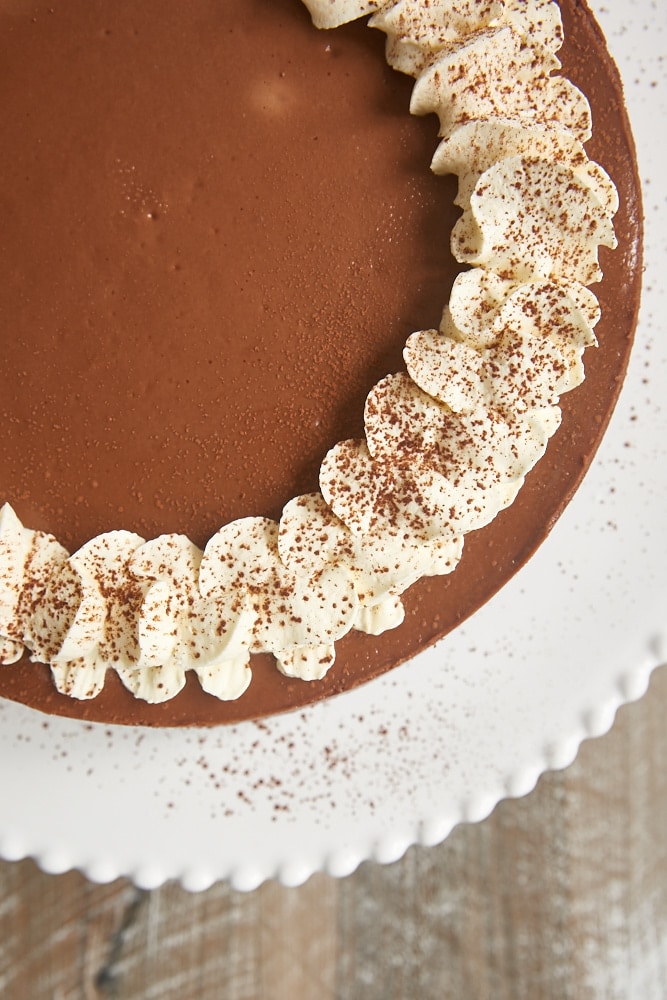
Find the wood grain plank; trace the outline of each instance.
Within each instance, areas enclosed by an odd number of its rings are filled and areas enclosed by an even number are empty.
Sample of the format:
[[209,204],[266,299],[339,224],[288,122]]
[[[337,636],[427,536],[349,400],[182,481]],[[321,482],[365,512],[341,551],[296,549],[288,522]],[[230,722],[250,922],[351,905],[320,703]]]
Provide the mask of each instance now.
[[156,891],[143,893],[143,904],[124,934],[123,946],[108,969],[108,986],[102,996],[112,998],[140,997],[144,1000],[198,1000],[202,998],[227,997],[231,1000],[254,1000],[260,993],[260,952],[258,931],[259,899],[257,895],[243,896],[222,883],[201,894],[191,895],[176,885],[169,884]]
[[41,874],[30,860],[12,864],[2,863],[0,871],[0,995],[7,1000],[39,1000],[43,997],[52,1000],[88,999],[97,996],[95,981],[99,969],[103,968],[117,928],[122,925],[123,915],[137,892],[126,882],[96,887],[76,872],[56,877]]
[[297,889],[287,889],[271,881],[259,889],[261,921],[261,995],[277,1000],[292,1000],[303,997],[316,997],[320,1000],[336,1000],[338,883],[326,875],[316,874],[303,886]]

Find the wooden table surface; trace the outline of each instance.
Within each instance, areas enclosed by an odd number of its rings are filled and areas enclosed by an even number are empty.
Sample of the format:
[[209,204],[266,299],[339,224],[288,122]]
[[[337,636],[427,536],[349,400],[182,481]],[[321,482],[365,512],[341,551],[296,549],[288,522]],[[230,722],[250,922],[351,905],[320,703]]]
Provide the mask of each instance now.
[[145,892],[125,880],[97,887],[75,872],[53,877],[40,872],[31,860],[0,864],[0,997],[4,1000],[302,1000],[417,1000],[666,1000],[667,989],[667,668],[659,669],[642,700],[622,708],[610,734],[584,744],[575,763],[565,771],[545,774],[527,798],[503,802],[485,822],[458,827],[442,846],[410,849],[403,859],[387,868],[369,862],[345,880],[318,875],[296,890],[269,883],[246,895],[219,883],[202,894],[190,894],[176,884]]

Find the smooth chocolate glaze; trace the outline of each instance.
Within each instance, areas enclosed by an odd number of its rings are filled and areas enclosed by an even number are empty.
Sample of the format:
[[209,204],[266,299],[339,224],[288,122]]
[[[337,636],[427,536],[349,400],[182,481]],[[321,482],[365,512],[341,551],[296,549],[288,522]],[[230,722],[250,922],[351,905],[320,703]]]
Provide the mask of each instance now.
[[[19,3],[0,17],[0,59],[4,64],[0,166],[4,227],[0,248],[3,287],[0,297],[0,404],[4,425],[0,497],[10,501],[25,524],[51,531],[72,548],[101,531],[124,527],[148,536],[180,530],[201,544],[226,520],[250,514],[277,516],[289,497],[316,488],[318,463],[333,442],[362,433],[363,401],[373,382],[402,366],[402,345],[411,330],[436,326],[458,268],[446,251],[455,216],[452,180],[432,177],[427,167],[438,140],[435,120],[408,117],[411,82],[386,68],[381,37],[358,23],[327,34],[315,31],[297,0],[199,0],[193,3],[51,1],[52,11]],[[202,693],[194,676],[176,700],[154,707],[133,698],[110,671],[103,694],[86,703],[58,695],[45,668],[24,662],[0,670],[0,694],[52,712],[98,721],[154,725],[217,724],[299,707],[372,678],[446,634],[495,593],[538,547],[579,484],[600,441],[622,384],[635,326],[641,278],[641,208],[634,150],[618,77],[590,11],[576,0],[562,4],[566,35],[562,70],[590,97],[595,127],[588,153],[606,167],[620,191],[617,251],[602,250],[600,349],[586,352],[586,383],[563,399],[563,424],[515,503],[488,527],[467,537],[462,562],[452,576],[419,582],[406,596],[406,623],[377,638],[354,632],[337,644],[337,662],[322,682],[284,679],[268,657],[254,657],[252,686],[238,702],[224,703]]]
[[447,257],[452,191],[426,170],[434,144],[432,124],[408,117],[409,82],[385,67],[380,34],[357,27],[332,34],[316,32],[299,0],[198,0],[184,4],[159,0],[65,0],[34,17],[5,15],[0,22],[4,82],[0,174],[8,219],[3,220],[0,311],[2,389],[0,399],[6,441],[0,492],[28,526],[49,530],[72,550],[99,532],[123,527],[149,538],[167,531],[183,532],[201,545],[226,521],[250,514],[277,517],[289,497],[317,488],[320,460],[334,441],[363,433],[363,401],[370,385],[401,364],[401,347],[412,329],[437,322],[452,279]]

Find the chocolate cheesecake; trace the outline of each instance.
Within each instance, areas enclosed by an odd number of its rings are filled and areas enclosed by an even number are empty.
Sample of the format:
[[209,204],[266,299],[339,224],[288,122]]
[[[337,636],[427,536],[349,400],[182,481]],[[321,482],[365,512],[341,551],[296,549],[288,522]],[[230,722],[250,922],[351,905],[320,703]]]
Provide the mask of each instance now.
[[[448,241],[470,209],[455,203],[457,181],[427,169],[438,146],[438,120],[408,115],[414,82],[386,66],[383,35],[359,22],[319,32],[297,0],[173,4],[66,1],[41,8],[17,2],[0,15],[2,77],[0,367],[3,438],[0,496],[29,530],[54,536],[70,554],[108,532],[127,532],[135,552],[145,539],[185,537],[213,558],[221,525],[278,523],[291,498],[325,496],[337,518],[342,506],[329,498],[326,459],[337,442],[362,442],[386,397],[368,392],[406,367],[405,343],[414,331],[439,330],[444,306],[467,264],[451,256]],[[487,600],[535,551],[576,489],[601,439],[623,380],[633,335],[640,289],[641,209],[635,158],[619,78],[589,10],[569,0],[561,5],[565,39],[560,72],[588,96],[594,127],[585,152],[607,170],[620,196],[614,222],[619,246],[600,248],[598,348],[585,351],[585,382],[558,400],[563,421],[515,497],[488,523],[469,531],[450,571],[422,577],[400,594],[406,615],[396,628],[351,627],[335,640],[335,658],[316,679],[285,675],[257,642],[238,697],[215,696],[192,670],[173,697],[152,705],[110,668],[95,696],[55,688],[49,667],[24,654],[0,668],[0,694],[49,712],[98,721],[153,725],[218,724],[288,710],[350,688],[402,662],[447,633]],[[133,581],[158,580],[146,559],[135,563]],[[126,591],[128,609],[148,596],[142,581]],[[207,594],[227,601],[224,584],[210,579]],[[340,602],[359,601],[346,577]],[[512,281],[497,265],[499,280]]]

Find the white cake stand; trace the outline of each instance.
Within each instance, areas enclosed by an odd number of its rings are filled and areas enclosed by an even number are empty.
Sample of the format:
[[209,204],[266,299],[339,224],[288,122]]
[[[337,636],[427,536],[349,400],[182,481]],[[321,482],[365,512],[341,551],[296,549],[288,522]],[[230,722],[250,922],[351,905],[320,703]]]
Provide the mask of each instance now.
[[627,101],[638,144],[647,215],[645,297],[627,382],[599,454],[574,500],[529,565],[455,634],[409,663],[358,690],[293,715],[216,730],[160,731],[112,728],[48,717],[7,701],[0,703],[0,855],[9,860],[32,855],[45,871],[60,872],[76,866],[97,882],[128,875],[146,889],[176,878],[189,889],[202,889],[225,877],[237,888],[251,889],[270,877],[295,885],[319,869],[343,876],[365,859],[395,860],[413,843],[432,844],[444,839],[457,822],[483,819],[501,798],[528,793],[543,770],[570,764],[583,738],[607,731],[620,704],[644,693],[651,670],[666,658],[664,617],[667,606],[667,431],[666,254],[658,219],[665,206],[667,145],[654,123],[667,120],[667,71],[659,58],[667,48],[665,12],[650,0],[607,0],[593,4],[625,79]]

